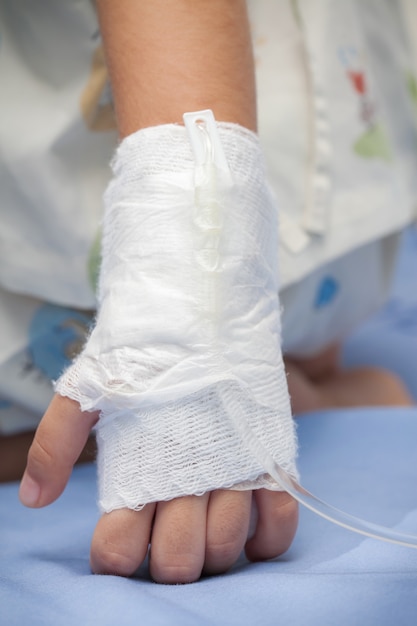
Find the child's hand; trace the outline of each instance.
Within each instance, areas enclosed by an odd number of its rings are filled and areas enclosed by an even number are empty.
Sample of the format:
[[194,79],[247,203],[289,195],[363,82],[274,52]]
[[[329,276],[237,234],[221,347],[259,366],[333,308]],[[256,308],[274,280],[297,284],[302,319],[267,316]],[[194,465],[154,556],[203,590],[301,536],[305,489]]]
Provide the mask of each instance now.
[[[287,494],[273,492],[278,486],[266,473],[258,447],[295,478],[296,441],[280,344],[280,327],[277,270],[277,210],[266,180],[258,136],[240,126],[216,121],[208,111],[188,115],[189,129],[173,124],[144,129],[122,140],[113,165],[114,176],[106,191],[97,320],[82,352],[56,383],[58,393],[41,423],[30,452],[26,479],[32,479],[32,501],[28,499],[24,481],[21,492],[22,502],[32,506],[45,506],[59,496],[99,414],[79,410],[101,411],[97,429],[100,508],[106,512],[100,520],[93,539],[91,561],[94,572],[131,575],[143,561],[151,543],[150,572],[157,582],[187,582],[197,580],[202,573],[220,573],[231,567],[244,547],[250,560],[273,558],[287,549],[296,530],[297,506]],[[255,535],[247,541],[253,488],[259,516]],[[199,151],[191,148],[198,139],[205,161],[199,166]]]
[[[150,574],[155,581],[165,583],[180,583],[196,581],[202,574],[216,574],[224,572],[233,565],[243,548],[249,560],[262,560],[276,557],[287,550],[295,534],[297,523],[297,504],[286,492],[275,492],[262,489],[253,492],[258,512],[258,519],[255,534],[247,540],[252,496],[250,491],[217,490],[199,497],[191,496],[147,505],[140,512],[122,508],[103,515],[97,524],[91,546],[91,566],[94,573],[131,576],[145,558],[150,544]],[[98,417],[97,413],[82,413],[75,401],[56,395],[40,424],[29,453],[27,466],[20,490],[22,504],[36,508],[50,504],[62,493],[77,459]]]

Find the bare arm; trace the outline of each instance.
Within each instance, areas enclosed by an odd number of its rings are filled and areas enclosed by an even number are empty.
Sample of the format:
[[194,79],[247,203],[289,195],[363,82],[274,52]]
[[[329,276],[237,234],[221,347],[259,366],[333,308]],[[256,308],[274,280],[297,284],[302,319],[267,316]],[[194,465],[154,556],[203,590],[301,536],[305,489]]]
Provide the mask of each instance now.
[[[218,121],[234,122],[256,131],[255,83],[251,43],[245,1],[239,0],[96,0],[114,97],[118,129],[121,139],[142,128],[168,123],[181,123],[184,112],[211,108]],[[261,490],[254,492],[258,510],[258,523],[253,537],[247,541],[252,495],[249,491],[218,490],[199,497],[190,496],[148,504],[140,511],[125,509],[114,510],[100,518],[92,540],[91,563],[94,572],[131,575],[144,559],[151,542],[150,571],[155,581],[176,583],[196,580],[203,571],[211,574],[223,572],[232,565],[244,547],[249,558],[255,560],[274,557],[286,550],[291,542],[297,525],[297,505],[286,493]],[[90,413],[82,414],[76,401],[57,395],[44,416],[29,454],[26,475],[20,492],[22,501],[29,506],[39,507],[50,503],[60,495],[70,474],[73,464],[98,416]]]
[[211,108],[217,120],[237,123],[256,131],[256,102],[253,57],[245,0],[138,0],[96,0],[115,102],[117,122],[121,138],[143,127],[166,123],[182,122],[183,112]]

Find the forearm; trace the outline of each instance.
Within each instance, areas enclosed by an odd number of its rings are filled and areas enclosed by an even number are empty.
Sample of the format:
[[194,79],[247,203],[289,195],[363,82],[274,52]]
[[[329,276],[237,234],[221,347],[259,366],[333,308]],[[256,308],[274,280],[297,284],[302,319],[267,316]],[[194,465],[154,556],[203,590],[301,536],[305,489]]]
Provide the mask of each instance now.
[[211,108],[217,120],[237,123],[256,131],[256,101],[252,49],[245,0],[117,0],[97,0],[97,7],[114,96],[117,122],[121,138],[145,127],[167,123],[182,123],[183,112]]

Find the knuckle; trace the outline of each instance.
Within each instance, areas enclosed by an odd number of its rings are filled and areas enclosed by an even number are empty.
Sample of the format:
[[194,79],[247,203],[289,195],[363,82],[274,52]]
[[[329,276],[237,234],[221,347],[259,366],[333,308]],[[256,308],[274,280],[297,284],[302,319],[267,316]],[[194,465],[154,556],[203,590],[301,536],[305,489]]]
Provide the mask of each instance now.
[[207,531],[206,548],[205,571],[209,573],[221,573],[230,568],[237,559],[244,546],[248,533],[250,517],[250,509],[251,495],[243,492],[225,492],[219,495],[218,501],[221,505],[210,518]]
[[298,524],[298,503],[290,496],[282,492],[268,492],[267,498],[268,502],[268,506],[263,510],[261,519],[255,534],[246,544],[245,549],[247,557],[252,561],[259,561],[279,557],[289,549],[294,538]]
[[206,557],[207,562],[217,563],[222,567],[227,567],[232,565],[239,555],[242,547],[242,542],[239,538],[227,536],[221,536],[207,542]]
[[276,541],[274,543],[275,545],[270,558],[278,557],[287,551],[291,545],[295,535],[298,524],[298,505],[296,501],[291,498],[286,503],[279,506],[274,510],[274,519],[277,529]]
[[105,544],[95,542],[95,543],[92,547],[90,561],[93,572],[97,574],[104,574],[121,576],[126,577],[131,576],[139,566],[141,564],[135,562],[130,555],[124,553],[113,546],[109,546]]
[[195,582],[200,578],[202,567],[194,555],[190,554],[174,555],[167,554],[155,560],[151,555],[151,565],[150,569],[152,578],[157,582],[165,584],[182,584]]
[[282,521],[293,518],[298,516],[298,505],[297,501],[288,494],[283,492],[279,492],[279,499],[277,498],[275,502],[275,505],[272,510],[273,515],[277,520]]
[[207,538],[206,549],[205,568],[205,572],[209,574],[216,574],[223,573],[234,564],[243,548],[247,534],[247,524],[242,524],[240,520],[234,524],[231,523],[212,529]]
[[38,470],[49,467],[53,464],[54,460],[54,456],[46,440],[42,439],[38,434],[34,439],[29,451],[28,456],[28,464],[31,468],[34,473]]

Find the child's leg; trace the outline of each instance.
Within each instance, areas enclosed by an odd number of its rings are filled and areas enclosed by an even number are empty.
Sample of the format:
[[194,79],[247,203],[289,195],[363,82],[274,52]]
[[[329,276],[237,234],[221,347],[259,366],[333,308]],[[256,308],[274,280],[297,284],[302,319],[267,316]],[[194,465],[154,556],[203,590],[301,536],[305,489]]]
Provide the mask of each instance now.
[[295,414],[326,408],[337,407],[362,406],[405,406],[412,405],[413,401],[403,382],[392,372],[374,367],[364,367],[347,370],[340,367],[340,345],[334,344],[313,357],[301,358],[286,356],[285,361],[292,409]]

